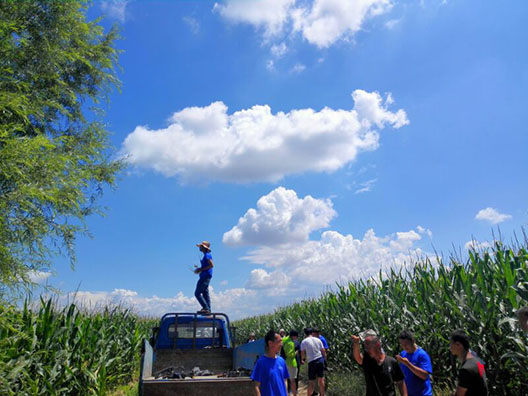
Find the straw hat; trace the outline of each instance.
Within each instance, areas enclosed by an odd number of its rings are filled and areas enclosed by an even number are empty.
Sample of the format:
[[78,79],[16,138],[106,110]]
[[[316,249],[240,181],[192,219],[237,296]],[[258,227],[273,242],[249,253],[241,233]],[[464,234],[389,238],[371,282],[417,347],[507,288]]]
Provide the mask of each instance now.
[[202,241],[200,244],[196,244],[197,247],[202,247],[209,251],[211,251],[210,246],[210,242],[206,241]]

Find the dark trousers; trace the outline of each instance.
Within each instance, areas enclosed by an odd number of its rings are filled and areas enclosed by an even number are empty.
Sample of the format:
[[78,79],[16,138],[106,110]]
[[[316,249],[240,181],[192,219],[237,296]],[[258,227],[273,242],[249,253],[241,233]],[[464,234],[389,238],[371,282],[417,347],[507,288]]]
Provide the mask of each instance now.
[[211,278],[210,276],[206,278],[200,278],[197,283],[195,292],[195,296],[198,301],[203,309],[210,311],[211,307],[210,298],[208,288]]

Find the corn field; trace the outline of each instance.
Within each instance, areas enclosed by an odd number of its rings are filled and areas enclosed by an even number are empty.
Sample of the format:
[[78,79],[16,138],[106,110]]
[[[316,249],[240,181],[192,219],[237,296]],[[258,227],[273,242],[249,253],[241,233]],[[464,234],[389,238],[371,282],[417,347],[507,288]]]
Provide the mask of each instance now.
[[381,335],[384,348],[392,356],[400,352],[398,337],[403,328],[413,331],[419,345],[430,354],[433,365],[433,381],[437,387],[453,386],[458,366],[449,353],[449,338],[452,331],[459,328],[467,330],[471,340],[470,347],[485,361],[490,395],[499,396],[528,396],[527,344],[528,338],[519,327],[514,313],[516,309],[528,303],[528,243],[525,238],[524,243],[512,243],[511,247],[496,241],[493,248],[482,251],[471,250],[464,261],[453,255],[446,264],[438,257],[436,265],[427,259],[418,260],[400,270],[382,274],[368,280],[360,280],[337,286],[336,290],[324,293],[320,298],[301,302],[275,310],[273,314],[253,317],[236,322],[237,332],[243,340],[252,330],[262,337],[269,328],[302,331],[305,327],[316,326],[321,328],[330,345],[329,366],[340,371],[350,371],[360,369],[353,361],[350,336],[366,329],[374,329]]
[[27,303],[20,309],[4,304],[0,304],[0,395],[104,395],[109,390],[120,384],[127,383],[137,373],[141,340],[148,335],[151,323],[140,319],[123,308],[105,308],[98,312],[87,313],[78,309],[74,303],[61,309],[57,308],[51,300],[41,300],[38,310],[30,310]]

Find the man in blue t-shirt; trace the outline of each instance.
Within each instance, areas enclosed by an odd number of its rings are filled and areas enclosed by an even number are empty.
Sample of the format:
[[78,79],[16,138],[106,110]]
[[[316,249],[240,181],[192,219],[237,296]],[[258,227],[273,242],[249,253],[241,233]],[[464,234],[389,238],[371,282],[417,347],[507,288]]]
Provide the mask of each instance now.
[[433,394],[430,379],[432,372],[432,367],[430,358],[426,351],[416,345],[414,335],[408,331],[403,331],[398,338],[403,351],[396,358],[404,374],[404,378],[407,389],[408,396],[432,396]]
[[282,347],[282,340],[279,334],[271,329],[265,336],[265,354],[258,359],[254,367],[250,377],[255,383],[255,392],[256,396],[288,396],[287,389],[287,381],[289,374],[285,360],[278,355]]
[[211,306],[209,293],[208,289],[210,281],[212,277],[213,269],[213,263],[209,241],[204,241],[196,245],[204,255],[200,262],[202,266],[193,271],[200,276],[196,286],[195,292],[195,296],[202,307],[203,308],[197,312],[201,314],[209,314],[211,311]]

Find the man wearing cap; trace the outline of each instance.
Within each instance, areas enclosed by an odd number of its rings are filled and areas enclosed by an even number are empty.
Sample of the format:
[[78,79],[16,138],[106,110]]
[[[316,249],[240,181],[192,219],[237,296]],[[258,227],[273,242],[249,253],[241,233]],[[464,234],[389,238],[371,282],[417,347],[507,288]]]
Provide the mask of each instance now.
[[[366,382],[366,396],[396,396],[395,385],[397,386],[401,396],[408,396],[407,389],[404,380],[404,375],[398,363],[394,358],[387,356],[381,347],[381,343],[379,338],[374,330],[367,330],[360,336],[352,335],[353,347],[353,354],[356,361],[363,369]],[[363,339],[364,353],[360,353],[360,340]]]
[[197,312],[203,314],[209,314],[211,310],[210,298],[208,289],[210,281],[212,277],[213,269],[213,264],[209,241],[204,241],[196,245],[204,255],[200,262],[201,263],[201,267],[195,269],[194,273],[199,274],[199,279],[196,286],[195,295],[196,298],[202,307],[203,308]]

